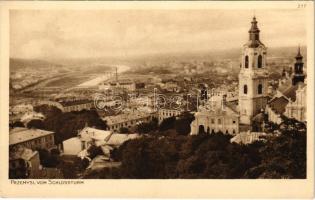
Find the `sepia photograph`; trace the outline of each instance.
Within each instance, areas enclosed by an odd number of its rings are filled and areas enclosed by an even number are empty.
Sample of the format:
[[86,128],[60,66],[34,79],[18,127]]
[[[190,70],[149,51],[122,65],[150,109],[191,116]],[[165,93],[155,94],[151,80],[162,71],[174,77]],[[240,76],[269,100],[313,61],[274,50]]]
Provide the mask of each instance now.
[[313,20],[307,7],[314,5],[302,2],[290,7],[276,7],[272,9],[257,6],[205,7],[200,6],[193,9],[177,7],[157,7],[150,9],[127,7],[120,8],[107,6],[98,9],[62,7],[57,9],[21,7],[7,10],[8,53],[8,115],[6,123],[7,151],[7,177],[11,184],[31,183],[37,179],[47,180],[51,183],[66,184],[60,181],[119,179],[147,180],[193,180],[226,179],[234,181],[239,179],[280,180],[305,180],[313,176],[308,167],[308,148],[312,148],[307,141],[315,139],[308,127],[313,126],[313,106],[309,98],[314,95],[308,88],[313,86],[314,61],[312,56],[314,43],[310,42],[309,21]]

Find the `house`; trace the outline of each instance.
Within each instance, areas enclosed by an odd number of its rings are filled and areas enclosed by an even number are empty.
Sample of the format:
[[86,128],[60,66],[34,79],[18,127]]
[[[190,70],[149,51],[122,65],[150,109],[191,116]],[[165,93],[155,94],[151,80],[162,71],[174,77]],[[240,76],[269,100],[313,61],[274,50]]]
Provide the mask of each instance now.
[[10,114],[14,114],[12,115],[30,112],[34,111],[33,110],[33,106],[30,104],[18,104],[20,105],[10,106]]
[[117,132],[119,132],[120,128],[130,128],[134,127],[138,124],[140,123],[147,122],[151,121],[156,115],[155,113],[142,112],[135,110],[133,110],[133,111],[113,116],[108,116],[101,119],[106,122],[110,131]]
[[78,155],[79,152],[83,150],[83,146],[81,141],[79,137],[73,137],[63,141],[63,154],[66,155]]
[[63,141],[63,153],[66,155],[77,155],[84,150],[89,148],[92,145],[100,146],[106,143],[112,133],[111,131],[107,131],[93,128],[89,127],[85,127],[84,129],[80,130],[77,137],[73,137],[67,140]]
[[158,118],[159,124],[165,119],[170,117],[174,117],[179,116],[183,112],[182,110],[169,107],[165,108],[159,108],[158,113]]
[[268,120],[274,123],[279,124],[282,122],[282,118],[281,117],[285,111],[285,109],[289,101],[285,96],[281,96],[279,97],[275,97],[269,101],[267,105],[266,104],[266,109],[265,111],[268,116]]
[[87,150],[90,146],[94,145],[102,148],[102,150],[105,156],[109,157],[111,149],[112,151],[113,147],[115,147],[119,146],[126,141],[132,139],[138,138],[140,136],[137,134],[116,134],[109,131],[102,130],[89,127],[86,127],[80,131],[79,132],[77,137],[74,137],[67,140],[63,141],[63,151],[64,155],[76,155],[82,158],[87,156],[88,155]]
[[28,112],[26,113],[21,117],[20,121],[25,124],[26,124],[32,120],[38,119],[39,120],[44,120],[45,116],[41,113],[33,112]]
[[54,139],[54,132],[50,131],[43,130],[37,129],[17,128],[15,128],[10,130],[9,137],[9,147],[10,149],[15,147],[18,145],[34,150],[38,148],[45,149],[50,149],[54,147],[55,146]]
[[93,100],[85,99],[81,99],[77,100],[63,101],[59,102],[62,106],[63,107],[62,111],[64,112],[79,111],[86,109],[84,110],[89,110],[94,107],[94,103]]
[[289,101],[285,108],[285,110],[284,115],[290,118],[294,118],[299,121],[304,122],[306,122],[306,113],[307,106],[306,99],[306,84],[303,84],[299,83],[296,92],[296,97],[294,101]]
[[78,135],[79,139],[81,140],[83,149],[89,148],[88,147],[92,144],[93,144],[97,146],[100,146],[106,143],[112,134],[112,132],[110,131],[102,130],[94,128],[88,127],[86,127],[80,131]]
[[40,162],[39,155],[38,151],[34,151],[30,149],[26,148],[22,146],[15,146],[15,148],[11,148],[9,152],[9,178],[15,179],[20,178],[37,178],[40,172]]

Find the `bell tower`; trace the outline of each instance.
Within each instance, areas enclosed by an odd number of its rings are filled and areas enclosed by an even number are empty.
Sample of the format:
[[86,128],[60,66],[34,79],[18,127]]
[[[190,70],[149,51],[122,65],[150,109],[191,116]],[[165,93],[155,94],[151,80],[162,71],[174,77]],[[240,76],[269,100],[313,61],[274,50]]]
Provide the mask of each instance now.
[[305,74],[303,72],[303,65],[304,65],[303,61],[303,57],[300,52],[300,46],[298,49],[298,53],[296,57],[295,56],[296,60],[296,61],[294,65],[294,74],[292,80],[292,85],[296,85],[299,82],[304,82],[305,76]]
[[241,62],[241,69],[239,75],[239,101],[240,123],[250,125],[252,117],[261,112],[262,108],[264,110],[267,103],[268,81],[269,76],[266,67],[266,59],[267,49],[264,44],[260,40],[259,35],[260,31],[257,25],[256,17],[253,17],[251,24],[251,27],[249,31],[249,41],[244,45],[242,49]]

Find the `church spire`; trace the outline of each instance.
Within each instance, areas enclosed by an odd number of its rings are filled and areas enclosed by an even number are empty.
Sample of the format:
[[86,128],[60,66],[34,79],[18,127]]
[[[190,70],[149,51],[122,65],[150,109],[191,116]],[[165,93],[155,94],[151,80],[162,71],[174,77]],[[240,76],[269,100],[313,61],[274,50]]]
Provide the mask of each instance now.
[[301,56],[300,48],[300,44],[298,47],[298,52],[295,58],[296,58],[297,61],[300,60],[304,59],[303,58],[302,54]]
[[254,15],[251,23],[251,27],[249,31],[248,30],[249,34],[249,47],[255,48],[259,46],[261,43],[259,37],[260,30],[259,29],[257,25],[258,22],[257,21],[255,15]]
[[292,84],[295,85],[299,82],[304,82],[305,76],[303,72],[303,64],[304,66],[303,60],[303,56],[301,54],[300,45],[298,48],[298,52],[296,56],[295,55],[296,61],[294,65],[294,73],[292,81]]

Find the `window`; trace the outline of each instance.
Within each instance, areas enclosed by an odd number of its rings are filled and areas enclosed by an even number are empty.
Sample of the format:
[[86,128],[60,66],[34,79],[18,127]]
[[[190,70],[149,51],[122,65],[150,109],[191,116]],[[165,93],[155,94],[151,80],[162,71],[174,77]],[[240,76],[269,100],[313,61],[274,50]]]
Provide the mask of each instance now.
[[211,119],[211,124],[214,124],[215,123],[214,119]]
[[245,68],[248,68],[248,64],[249,60],[247,54],[245,57]]
[[221,124],[221,119],[218,119],[218,124]]
[[245,95],[246,93],[247,95],[247,89],[248,91],[247,85],[244,85],[243,91]]
[[237,121],[233,120],[233,124],[237,123],[235,122]]
[[258,68],[262,68],[262,56],[260,54],[258,57]]
[[258,88],[258,94],[262,94],[262,88],[263,88],[261,83],[260,85],[259,83]]

